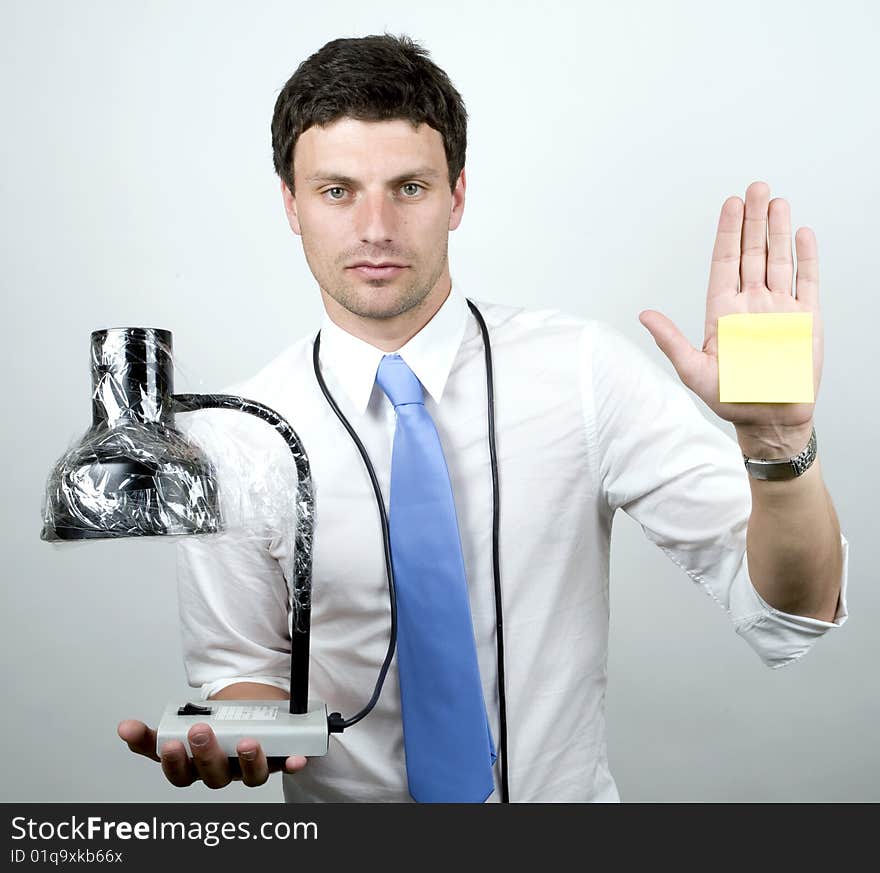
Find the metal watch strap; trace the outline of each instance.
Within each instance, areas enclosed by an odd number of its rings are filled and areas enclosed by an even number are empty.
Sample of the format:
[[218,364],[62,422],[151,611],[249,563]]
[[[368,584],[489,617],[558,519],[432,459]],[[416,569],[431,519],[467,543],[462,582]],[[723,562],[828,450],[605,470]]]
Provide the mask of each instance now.
[[750,458],[743,454],[744,465],[751,476],[761,480],[767,480],[778,481],[790,479],[800,476],[811,466],[817,455],[817,441],[815,427],[813,427],[810,439],[805,449],[795,456],[787,459],[770,460]]

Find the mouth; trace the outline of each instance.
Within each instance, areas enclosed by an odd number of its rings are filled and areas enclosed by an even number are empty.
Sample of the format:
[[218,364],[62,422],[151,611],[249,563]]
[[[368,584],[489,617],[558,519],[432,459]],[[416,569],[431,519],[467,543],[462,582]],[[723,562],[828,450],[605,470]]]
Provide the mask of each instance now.
[[368,262],[360,262],[345,268],[351,270],[365,278],[378,279],[383,279],[392,278],[403,272],[408,266],[393,262],[380,262],[376,263]]

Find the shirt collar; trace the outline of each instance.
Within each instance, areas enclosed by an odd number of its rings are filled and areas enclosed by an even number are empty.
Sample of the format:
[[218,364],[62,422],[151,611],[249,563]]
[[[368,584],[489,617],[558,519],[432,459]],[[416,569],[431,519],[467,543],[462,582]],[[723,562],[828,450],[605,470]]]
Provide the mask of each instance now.
[[[397,351],[436,403],[440,402],[448,377],[462,341],[466,325],[467,305],[464,297],[453,282],[450,293],[430,321]],[[342,329],[331,320],[325,311],[321,325],[320,361],[322,365],[330,368],[359,414],[363,415],[368,406],[379,364],[384,354],[389,354]]]

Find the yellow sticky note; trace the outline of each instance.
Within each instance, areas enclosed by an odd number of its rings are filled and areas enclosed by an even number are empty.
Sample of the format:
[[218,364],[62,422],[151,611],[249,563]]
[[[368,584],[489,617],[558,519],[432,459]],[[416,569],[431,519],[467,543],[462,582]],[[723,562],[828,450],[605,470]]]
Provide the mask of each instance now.
[[717,334],[720,402],[806,403],[814,401],[812,346],[812,313],[744,313],[719,317]]

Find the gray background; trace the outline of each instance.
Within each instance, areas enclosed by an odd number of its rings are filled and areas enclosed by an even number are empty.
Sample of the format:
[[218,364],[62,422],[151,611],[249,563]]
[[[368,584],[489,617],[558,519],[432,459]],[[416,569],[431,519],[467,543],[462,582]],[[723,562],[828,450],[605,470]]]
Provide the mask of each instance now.
[[791,203],[794,227],[811,226],[818,237],[827,358],[815,416],[824,475],[851,547],[849,604],[853,616],[792,667],[769,671],[734,632],[725,614],[647,541],[631,518],[617,514],[612,548],[612,627],[607,701],[610,763],[624,801],[878,801],[878,553],[876,510],[878,413],[876,388],[878,133],[877,6],[866,3],[437,3],[314,3],[3,2],[0,32],[3,293],[5,304],[4,542],[2,801],[280,800],[278,776],[261,789],[175,789],[165,783],[156,765],[130,754],[115,734],[117,721],[134,716],[154,724],[167,698],[188,693],[180,657],[173,546],[135,541],[56,550],[38,540],[41,493],[51,464],[89,424],[88,337],[94,328],[125,324],[169,327],[190,389],[215,390],[252,372],[319,321],[321,302],[299,244],[287,226],[271,161],[268,124],[278,91],[299,62],[332,37],[405,32],[424,44],[462,92],[470,112],[465,221],[450,241],[452,273],[476,299],[563,310],[613,323],[673,372],[636,317],[644,307],[664,311],[699,347],[710,258],[721,203],[759,178]]

